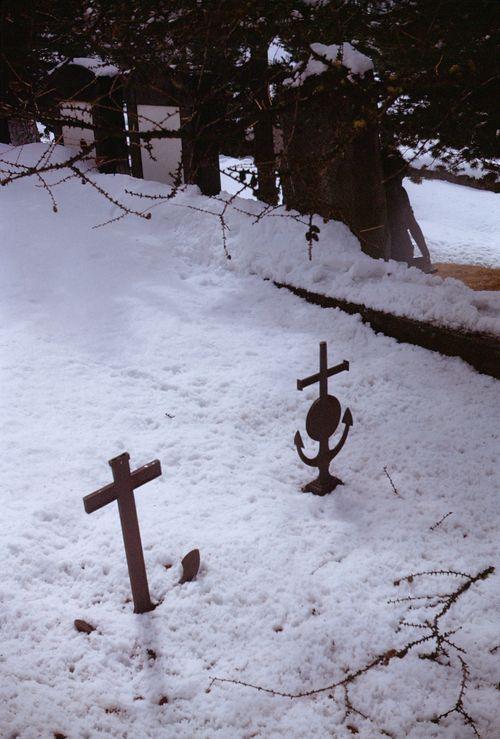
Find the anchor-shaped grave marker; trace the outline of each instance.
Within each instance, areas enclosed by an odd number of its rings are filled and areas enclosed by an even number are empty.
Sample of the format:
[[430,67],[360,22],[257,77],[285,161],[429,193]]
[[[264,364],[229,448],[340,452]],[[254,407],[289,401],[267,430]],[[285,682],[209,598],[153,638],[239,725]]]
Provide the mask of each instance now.
[[343,371],[349,371],[349,362],[345,360],[340,364],[328,369],[326,342],[320,342],[320,372],[302,380],[297,380],[297,389],[301,391],[306,387],[319,381],[320,386],[319,397],[312,405],[307,415],[306,422],[306,429],[309,436],[319,442],[319,453],[312,459],[308,458],[303,451],[304,446],[300,432],[296,432],[294,440],[298,455],[303,462],[310,466],[318,467],[319,471],[318,477],[303,487],[303,491],[322,496],[334,490],[339,484],[343,484],[342,480],[331,475],[329,471],[330,464],[345,444],[350,428],[353,424],[353,419],[349,407],[345,411],[342,418],[344,428],[341,438],[333,449],[329,449],[329,438],[336,430],[339,424],[341,415],[341,405],[337,398],[328,394],[328,378]]

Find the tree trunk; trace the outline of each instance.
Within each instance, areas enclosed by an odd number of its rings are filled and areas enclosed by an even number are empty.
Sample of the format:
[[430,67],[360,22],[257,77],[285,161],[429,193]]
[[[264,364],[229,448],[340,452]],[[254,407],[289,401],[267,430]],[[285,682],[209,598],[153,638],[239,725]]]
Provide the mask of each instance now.
[[286,205],[306,214],[320,214],[323,218],[340,220],[347,225],[359,240],[363,251],[374,258],[388,258],[387,213],[380,155],[376,107],[368,95],[357,89],[354,94],[346,85],[340,87],[328,71],[321,75],[310,77],[301,86],[289,89],[284,96],[285,109],[281,117],[283,137],[283,151],[280,155],[284,196]]
[[219,143],[217,135],[217,124],[221,115],[220,110],[208,93],[205,97],[201,94],[195,95],[190,99],[188,94],[188,99],[182,107],[180,112],[183,131],[182,135],[183,139],[182,154],[184,177],[186,183],[196,184],[204,195],[210,196],[217,195],[221,190],[221,184],[219,162]]
[[252,47],[251,56],[252,81],[251,81],[256,109],[257,120],[254,126],[254,155],[258,176],[258,199],[274,206],[278,201],[278,190],[276,184],[276,167],[273,131],[273,120],[270,113],[271,103],[269,95],[267,45]]
[[39,136],[34,119],[30,118],[29,112],[32,108],[32,79],[35,42],[35,8],[32,0],[3,0],[0,6],[0,106],[4,104],[13,111],[13,116],[3,115],[0,127],[0,141],[16,146],[39,141]]
[[8,123],[10,142],[13,146],[18,146],[38,142],[40,139],[37,127],[35,123],[29,120],[9,119]]

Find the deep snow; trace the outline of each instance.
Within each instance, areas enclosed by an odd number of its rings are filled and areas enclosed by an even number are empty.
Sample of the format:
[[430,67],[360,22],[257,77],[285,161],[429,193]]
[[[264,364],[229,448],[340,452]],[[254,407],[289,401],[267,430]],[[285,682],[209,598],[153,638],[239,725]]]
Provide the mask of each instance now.
[[[488,267],[500,267],[500,194],[477,190],[472,188],[436,180],[423,180],[418,184],[406,178],[404,184],[409,194],[414,212],[423,230],[433,262],[449,262],[461,264],[476,264]],[[231,167],[240,166],[248,168],[252,167],[254,161],[249,157],[240,160],[225,156],[220,159],[225,172],[231,171]],[[240,192],[242,186],[227,175],[223,174],[222,180],[224,189],[231,193]],[[244,198],[254,198],[250,189],[241,191],[240,196]],[[415,253],[420,254],[416,248]]]
[[[419,634],[417,629],[397,630],[406,608],[385,602],[404,593],[392,581],[411,572],[447,567],[473,573],[498,562],[498,383],[461,362],[377,335],[353,316],[312,306],[250,273],[244,259],[236,268],[238,245],[252,243],[250,220],[233,221],[227,247],[237,255],[229,262],[224,258],[217,219],[191,209],[214,205],[192,191],[154,209],[152,221],[129,218],[92,231],[92,226],[117,215],[117,210],[88,187],[72,181],[55,188],[60,212],[54,215],[44,191],[26,180],[0,191],[1,388],[0,423],[3,444],[0,621],[2,627],[0,721],[4,736],[51,737],[58,731],[70,737],[348,737],[354,725],[362,736],[473,737],[457,713],[436,726],[429,719],[454,705],[461,672],[418,658],[418,651],[370,672],[351,688],[351,700],[370,720],[353,713],[346,719],[342,693],[292,701],[228,684],[209,685],[214,674],[290,691],[322,686]],[[347,484],[321,499],[298,492],[312,473],[299,462],[293,446],[294,432],[301,429],[316,389],[296,392],[295,380],[317,370],[318,341],[328,340],[330,362],[350,360],[352,370],[330,380],[330,389],[355,416],[351,436],[333,468]],[[449,614],[447,625],[462,628],[453,639],[466,650],[471,673],[464,702],[484,738],[496,739],[500,732],[498,650],[499,579],[497,574],[468,591]],[[152,598],[162,603],[151,614],[133,615],[116,506],[86,516],[81,497],[111,480],[107,459],[129,450],[133,469],[158,456],[164,476],[136,492]],[[178,587],[181,556],[197,545],[201,550],[202,568],[196,582]],[[127,186],[148,193],[161,187],[122,176],[94,176],[115,193]],[[272,228],[291,244],[303,241],[302,225],[276,219]],[[89,637],[73,630],[73,619],[83,618],[98,627]],[[387,466],[401,497],[395,496],[382,467]],[[436,530],[429,528],[450,510],[454,512]],[[447,577],[438,586],[451,589]]]

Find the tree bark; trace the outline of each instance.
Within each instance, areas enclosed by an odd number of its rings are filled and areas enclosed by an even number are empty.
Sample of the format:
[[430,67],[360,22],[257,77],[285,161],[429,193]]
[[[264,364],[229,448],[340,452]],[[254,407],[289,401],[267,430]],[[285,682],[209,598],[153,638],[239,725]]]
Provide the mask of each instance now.
[[276,184],[276,167],[273,130],[273,119],[270,113],[271,103],[269,95],[268,72],[267,45],[263,46],[256,45],[251,52],[252,84],[257,118],[254,128],[254,155],[258,178],[258,199],[271,205],[276,205],[278,201],[278,190]]
[[200,89],[196,94],[187,93],[180,111],[183,134],[182,154],[184,177],[186,183],[196,184],[204,195],[210,196],[217,195],[221,190],[221,184],[219,162],[219,142],[217,134],[217,123],[220,119],[221,113],[215,101],[208,92],[205,96]]
[[38,142],[40,139],[37,127],[34,121],[15,119],[9,119],[8,123],[10,142],[13,146],[18,146]]
[[32,66],[34,61],[35,19],[35,8],[32,0],[4,0],[0,5],[0,107],[3,102],[15,112],[11,116],[3,115],[0,124],[0,141],[16,146],[40,141],[35,121],[28,113],[33,109],[32,100]]
[[328,71],[322,75],[310,77],[301,86],[289,89],[284,96],[284,113],[280,116],[283,133],[283,150],[279,157],[286,206],[307,214],[318,214],[327,220],[334,219],[344,222],[359,240],[363,251],[374,258],[387,258],[389,248],[386,204],[381,163],[376,108],[368,95],[357,89],[355,94],[345,85],[339,86]]

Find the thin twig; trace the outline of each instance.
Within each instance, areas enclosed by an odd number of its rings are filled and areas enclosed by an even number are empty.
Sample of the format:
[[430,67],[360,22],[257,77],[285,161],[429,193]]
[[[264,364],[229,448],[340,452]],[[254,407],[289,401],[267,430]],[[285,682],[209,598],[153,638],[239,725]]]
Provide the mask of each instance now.
[[388,478],[392,487],[394,494],[398,497],[402,499],[403,499],[403,497],[398,491],[387,469],[388,468],[384,466],[383,470]]
[[431,531],[435,530],[435,529],[443,523],[446,518],[453,514],[451,511],[446,514],[438,521],[433,525],[430,528]]
[[430,632],[409,642],[400,649],[391,649],[376,656],[362,667],[355,670],[349,669],[343,678],[326,686],[297,692],[282,691],[241,680],[214,676],[207,689],[208,693],[215,683],[226,683],[249,688],[275,696],[291,699],[307,698],[327,692],[333,694],[336,688],[344,689],[345,719],[354,711],[367,720],[372,720],[353,706],[350,699],[348,689],[362,675],[377,667],[386,667],[392,660],[405,658],[414,648],[434,640],[435,650],[429,654],[419,654],[421,658],[430,659],[440,664],[439,655],[447,655],[444,645],[455,650],[457,659],[460,663],[462,676],[457,701],[451,709],[435,717],[433,721],[437,723],[455,712],[459,714],[467,725],[471,727],[478,738],[479,733],[474,720],[464,707],[464,698],[470,669],[462,656],[466,652],[463,648],[450,641],[450,637],[457,632],[458,628],[442,632],[440,628],[440,621],[461,596],[474,584],[489,577],[495,570],[491,565],[475,575],[471,575],[450,570],[437,570],[412,574],[395,581],[395,585],[405,582],[412,583],[414,578],[425,575],[451,575],[466,579],[454,592],[439,596],[435,603],[435,595],[412,596],[407,599],[400,599],[391,602],[401,602],[405,600],[428,600],[421,607],[434,607],[442,605],[441,609],[435,613],[432,620],[427,619],[424,624],[419,624],[402,621],[401,625],[424,630]]

